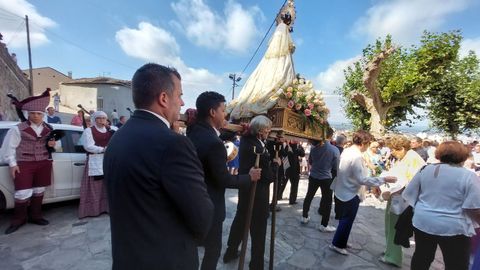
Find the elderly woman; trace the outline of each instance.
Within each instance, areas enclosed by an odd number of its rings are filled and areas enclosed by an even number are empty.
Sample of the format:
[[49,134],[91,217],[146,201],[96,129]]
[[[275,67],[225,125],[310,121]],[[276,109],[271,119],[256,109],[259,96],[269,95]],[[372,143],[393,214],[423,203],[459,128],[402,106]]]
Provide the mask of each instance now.
[[[391,150],[391,153],[397,160],[387,174],[395,175],[399,180],[382,193],[382,197],[387,201],[387,206],[385,212],[385,227],[386,249],[384,255],[378,259],[384,263],[394,265],[398,267],[402,266],[403,255],[401,246],[394,243],[395,233],[396,233],[395,226],[399,216],[404,209],[402,209],[405,204],[401,196],[403,190],[418,171],[426,164],[422,157],[415,151],[411,149],[410,141],[406,136],[398,135],[391,138],[388,145]],[[394,205],[392,206],[392,200]]]
[[92,126],[85,129],[83,136],[83,146],[87,153],[87,163],[85,167],[84,176],[81,184],[80,195],[79,218],[90,216],[97,216],[108,211],[108,203],[103,181],[103,154],[112,135],[113,134],[107,124],[107,114],[101,111],[96,111],[91,117],[93,124]]
[[366,160],[367,164],[367,166],[369,169],[369,176],[376,176],[380,174],[384,169],[384,163],[382,159],[382,157],[379,150],[379,143],[375,141],[371,142],[369,147],[367,151],[365,151],[364,156]]
[[[254,202],[250,232],[252,242],[251,247],[251,256],[250,269],[264,269],[264,256],[265,244],[269,206],[269,184],[274,180],[276,168],[280,163],[279,158],[270,163],[270,159],[264,143],[270,132],[272,121],[266,117],[261,115],[253,118],[250,123],[249,133],[241,138],[239,150],[239,174],[248,174],[249,170],[255,165],[256,153],[261,153],[260,159],[261,177],[257,184]],[[223,260],[226,263],[235,259],[238,257],[238,249],[242,240],[247,214],[250,195],[250,189],[239,189],[237,211],[231,227],[226,250]]]
[[416,245],[411,264],[413,270],[429,269],[431,263],[434,259],[438,244],[442,252],[446,269],[467,270],[469,265],[470,237],[475,235],[474,222],[480,223],[480,183],[474,173],[462,167],[462,163],[467,159],[469,153],[466,147],[455,141],[448,141],[439,145],[434,155],[441,163],[428,165],[418,173],[414,177],[403,193],[403,197],[414,209],[413,222]]
[[392,183],[396,181],[396,177],[391,176],[385,177],[367,177],[368,169],[363,158],[363,154],[368,148],[374,136],[365,131],[361,130],[353,133],[353,145],[342,152],[337,177],[332,184],[331,188],[335,193],[335,205],[336,219],[339,219],[339,224],[335,234],[330,248],[343,255],[349,255],[346,249],[348,246],[347,242],[358,210],[361,196],[363,200],[362,188],[364,185],[369,186],[379,186],[385,183]]

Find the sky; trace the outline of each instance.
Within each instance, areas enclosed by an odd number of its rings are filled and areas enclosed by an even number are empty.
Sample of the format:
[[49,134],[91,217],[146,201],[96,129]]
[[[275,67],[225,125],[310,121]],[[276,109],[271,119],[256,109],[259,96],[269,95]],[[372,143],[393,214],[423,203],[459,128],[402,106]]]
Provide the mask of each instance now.
[[[232,93],[232,82],[228,75],[234,73],[242,78],[236,90],[237,96],[245,80],[259,62],[265,51],[274,28],[272,28],[248,67],[247,65],[285,0],[265,0],[261,1],[245,0],[178,0],[174,1],[152,0],[131,1],[95,0],[70,1],[60,0],[0,0],[0,32],[10,51],[17,53],[19,67],[28,69],[28,59],[24,16],[29,15],[31,38],[33,67],[51,67],[66,74],[71,71],[74,78],[105,76],[120,79],[130,80],[136,69],[149,61],[178,68],[182,76],[185,105],[184,109],[194,107],[196,97],[202,92],[207,90],[220,92],[230,101]],[[424,30],[440,32],[460,29],[464,37],[461,48],[462,56],[472,49],[480,56],[480,0],[340,0],[334,1],[318,0],[296,1],[297,17],[292,35],[296,48],[294,55],[295,71],[313,82],[316,90],[322,91],[326,102],[331,111],[329,121],[334,122],[346,122],[341,103],[335,91],[344,81],[343,70],[359,58],[363,48],[377,39],[391,34],[396,45],[405,46],[417,44]]]

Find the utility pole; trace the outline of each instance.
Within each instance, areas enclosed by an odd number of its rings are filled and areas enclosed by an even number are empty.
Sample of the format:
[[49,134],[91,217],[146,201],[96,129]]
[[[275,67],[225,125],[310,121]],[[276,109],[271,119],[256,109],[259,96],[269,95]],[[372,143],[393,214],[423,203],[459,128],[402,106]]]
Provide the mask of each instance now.
[[229,77],[232,81],[232,100],[234,99],[235,93],[235,87],[240,85],[236,84],[242,79],[239,75],[237,78],[237,76],[234,72],[233,74],[229,74]]
[[30,41],[29,26],[28,15],[25,15],[26,24],[27,38],[28,51],[29,65],[29,72],[30,76],[29,85],[29,91],[31,96],[33,96],[33,74],[32,65],[31,50]]

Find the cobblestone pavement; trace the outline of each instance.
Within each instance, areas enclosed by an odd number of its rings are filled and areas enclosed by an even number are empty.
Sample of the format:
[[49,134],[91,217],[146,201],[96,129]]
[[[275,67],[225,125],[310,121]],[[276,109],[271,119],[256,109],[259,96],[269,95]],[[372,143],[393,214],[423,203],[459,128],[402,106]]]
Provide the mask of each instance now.
[[[44,214],[51,224],[44,227],[28,224],[9,236],[2,233],[8,225],[11,213],[4,214],[0,218],[0,269],[10,270],[25,269],[43,270],[48,269],[67,269],[71,270],[84,269],[111,269],[110,229],[108,215],[80,220],[77,217],[78,201],[64,203],[48,206]],[[300,182],[298,204],[288,206],[288,200],[282,200],[279,204],[282,209],[277,215],[275,254],[275,269],[363,269],[400,269],[382,264],[378,259],[385,247],[384,232],[384,211],[385,205],[370,197],[362,203],[355,222],[349,242],[352,246],[349,256],[340,255],[331,251],[328,247],[334,233],[322,233],[316,229],[320,221],[320,216],[316,213],[320,198],[320,190],[314,199],[310,210],[311,222],[305,226],[300,224],[302,206],[308,183],[303,177]],[[224,251],[231,223],[235,214],[237,195],[236,190],[229,190],[226,195],[227,201],[227,218],[224,224],[223,248],[222,255]],[[409,269],[413,248],[404,249],[403,269]],[[437,255],[431,269],[444,269],[440,251],[437,249]],[[238,260],[223,266],[220,258],[218,269],[237,269]],[[270,232],[267,232],[265,260],[267,270],[269,252]],[[337,222],[332,216],[330,224],[336,226]],[[283,197],[289,194],[288,185]],[[249,250],[245,262],[249,263]],[[200,258],[204,252],[199,248]]]

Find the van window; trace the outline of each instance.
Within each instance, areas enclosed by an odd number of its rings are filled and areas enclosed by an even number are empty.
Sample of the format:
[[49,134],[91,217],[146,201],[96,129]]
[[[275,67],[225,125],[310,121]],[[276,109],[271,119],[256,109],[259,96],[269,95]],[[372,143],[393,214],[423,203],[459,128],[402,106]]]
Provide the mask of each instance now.
[[0,130],[0,147],[3,143],[3,141],[5,137],[7,132],[8,132],[9,128],[3,128],[1,129]]

